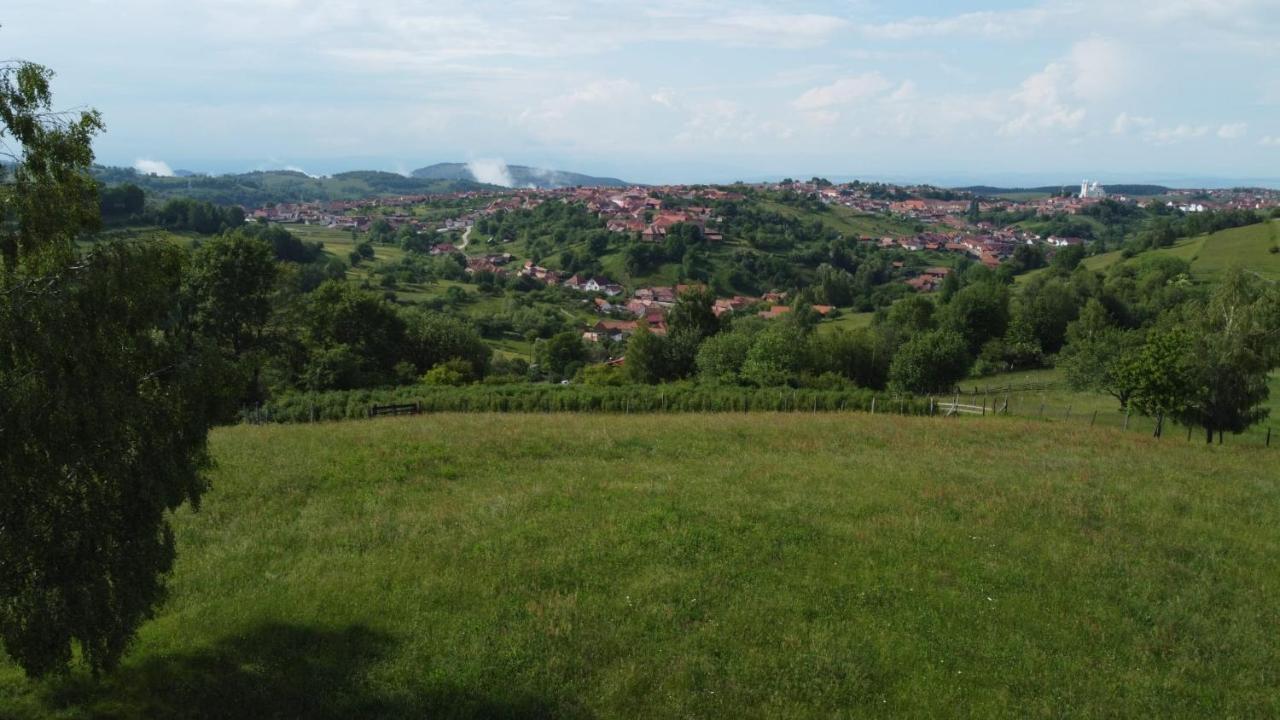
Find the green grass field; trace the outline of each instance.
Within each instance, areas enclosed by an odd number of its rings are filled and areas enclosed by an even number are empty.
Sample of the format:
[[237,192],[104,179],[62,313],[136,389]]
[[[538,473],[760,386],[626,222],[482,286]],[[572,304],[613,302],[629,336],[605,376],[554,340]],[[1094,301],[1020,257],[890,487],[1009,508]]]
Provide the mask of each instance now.
[[826,212],[814,212],[806,211],[776,201],[762,201],[760,207],[787,217],[797,218],[807,222],[817,219],[829,227],[849,237],[909,236],[914,234],[915,223],[906,219],[884,215],[862,213],[847,207],[835,205],[829,206]]
[[669,717],[1274,717],[1280,714],[1280,533],[1280,484],[1273,450],[1207,446],[1026,420],[909,418],[864,415],[487,415],[477,413],[296,426],[241,426],[215,431],[213,485],[200,512],[181,511],[175,521],[180,553],[169,602],[144,629],[118,673],[96,682],[84,674],[32,685],[0,660],[0,716],[76,718]]
[[[1171,247],[1150,251],[1143,255],[1154,256],[1165,255],[1182,258],[1190,262],[1193,276],[1198,280],[1214,281],[1233,265],[1252,271],[1269,280],[1280,280],[1280,253],[1270,253],[1269,249],[1280,244],[1280,220],[1273,221],[1231,229],[1181,240]],[[1083,264],[1091,270],[1103,271],[1121,260],[1120,252],[1116,251],[1086,258]]]

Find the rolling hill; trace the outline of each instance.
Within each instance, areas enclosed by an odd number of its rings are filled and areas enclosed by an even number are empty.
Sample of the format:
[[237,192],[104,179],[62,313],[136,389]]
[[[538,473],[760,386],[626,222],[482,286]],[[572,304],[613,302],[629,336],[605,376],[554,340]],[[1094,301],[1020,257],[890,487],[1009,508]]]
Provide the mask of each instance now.
[[[999,187],[982,185],[961,187],[952,189],[982,196],[1041,195],[1051,195],[1056,194],[1064,190],[1071,191],[1079,189],[1079,182],[1060,185],[1025,188]],[[1108,193],[1117,195],[1136,196],[1158,196],[1170,192],[1171,188],[1159,185],[1135,184],[1104,185]]]
[[441,179],[405,177],[396,173],[373,171],[356,171],[321,177],[310,176],[300,172],[284,170],[221,175],[189,175],[181,177],[164,177],[141,174],[130,168],[106,167],[94,167],[94,177],[106,185],[129,183],[137,184],[153,198],[161,200],[183,197],[224,205],[240,205],[251,208],[273,203],[364,199],[368,197],[439,194],[495,187],[475,182],[471,178]]
[[592,176],[579,173],[489,162],[481,163],[440,163],[414,170],[411,176],[423,179],[453,181],[480,181],[512,187],[547,189],[581,186],[627,187],[634,185],[618,178]]
[[[1280,247],[1280,219],[1267,222],[1235,228],[1181,240],[1171,247],[1148,251],[1141,256],[1171,256],[1189,260],[1194,279],[1210,282],[1215,280],[1230,267],[1237,266],[1255,273],[1269,280],[1280,281],[1280,253],[1271,251],[1271,247]],[[1104,270],[1122,259],[1121,253],[1117,251],[1086,258],[1084,265],[1093,270]]]

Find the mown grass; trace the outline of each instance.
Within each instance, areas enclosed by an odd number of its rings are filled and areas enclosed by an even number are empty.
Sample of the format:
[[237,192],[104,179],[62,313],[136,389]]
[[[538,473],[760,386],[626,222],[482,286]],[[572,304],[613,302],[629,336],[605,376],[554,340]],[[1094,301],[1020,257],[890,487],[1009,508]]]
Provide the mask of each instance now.
[[0,714],[19,717],[1099,717],[1273,717],[1280,713],[1280,533],[1280,485],[1272,451],[1181,443],[1012,419],[951,420],[860,415],[701,415],[612,417],[563,415],[442,415],[300,426],[234,427],[215,432],[213,488],[199,513],[181,511],[175,521],[180,552],[169,604],[145,628],[117,674],[96,682],[84,676],[29,685],[12,666],[0,664]]

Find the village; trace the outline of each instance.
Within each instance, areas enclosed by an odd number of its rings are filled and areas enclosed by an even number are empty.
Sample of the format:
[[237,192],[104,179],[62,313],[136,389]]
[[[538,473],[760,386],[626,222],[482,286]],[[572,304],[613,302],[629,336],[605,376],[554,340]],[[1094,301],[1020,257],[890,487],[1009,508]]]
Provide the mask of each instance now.
[[[748,193],[790,193],[863,215],[893,218],[920,228],[917,232],[855,238],[883,249],[960,258],[995,269],[1008,260],[1019,246],[1039,246],[1047,258],[1062,248],[1085,245],[1086,238],[1067,235],[1039,235],[1013,224],[1001,227],[981,218],[995,212],[1049,217],[1078,215],[1103,200],[1142,206],[1159,201],[1184,213],[1231,209],[1261,209],[1280,206],[1280,193],[1266,190],[1181,191],[1161,199],[1129,197],[1109,194],[1099,183],[1086,181],[1075,191],[1026,200],[952,193],[945,199],[933,198],[937,188],[884,186],[859,183],[834,184],[816,179],[806,182],[793,181],[712,187],[687,185],[469,191],[440,196],[401,196],[321,203],[279,204],[252,210],[247,217],[266,222],[313,225],[365,233],[376,221],[384,221],[394,230],[404,227],[439,238],[429,249],[430,256],[461,255],[467,275],[488,274],[498,277],[522,277],[582,294],[600,319],[582,331],[588,342],[622,341],[643,326],[658,335],[667,333],[666,313],[691,285],[628,287],[616,278],[559,271],[505,252],[477,252],[464,242],[477,222],[500,213],[532,209],[549,202],[578,203],[596,216],[608,231],[648,243],[661,243],[675,226],[693,226],[708,244],[725,242],[717,207],[720,203],[742,201]],[[731,295],[715,299],[714,311],[717,316],[748,311],[768,320],[793,311],[786,293],[774,291],[759,296]],[[902,261],[893,262],[906,286],[919,293],[937,292],[954,268],[939,264],[905,268]],[[438,220],[427,220],[412,211],[425,203],[442,201],[472,208]],[[835,308],[812,304],[815,314],[827,317]]]

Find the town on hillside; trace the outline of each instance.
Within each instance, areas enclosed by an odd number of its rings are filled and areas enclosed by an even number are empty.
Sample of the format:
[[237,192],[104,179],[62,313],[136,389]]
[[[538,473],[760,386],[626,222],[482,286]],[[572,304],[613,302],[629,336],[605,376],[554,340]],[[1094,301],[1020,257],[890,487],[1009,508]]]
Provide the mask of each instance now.
[[[466,243],[474,228],[486,220],[556,202],[584,208],[615,236],[642,243],[663,243],[671,232],[693,232],[703,242],[713,245],[736,240],[726,229],[723,207],[763,195],[818,209],[839,208],[857,217],[889,218],[906,231],[850,238],[862,244],[903,253],[907,259],[891,262],[895,280],[916,293],[937,292],[960,259],[995,269],[1014,258],[1023,249],[1032,249],[1046,262],[1062,249],[1087,245],[1088,224],[1070,221],[1096,212],[1103,203],[1111,207],[1155,209],[1181,214],[1239,210],[1260,211],[1280,207],[1280,191],[1259,188],[1170,190],[1154,197],[1111,192],[1094,180],[1056,193],[989,195],[924,186],[902,186],[860,182],[834,183],[815,177],[810,180],[716,186],[688,185],[475,190],[438,195],[415,195],[304,203],[281,203],[245,209],[249,221],[314,226],[360,234],[382,226],[384,233],[412,233],[425,239],[425,252],[432,256],[457,256],[470,277],[520,278],[589,295],[590,308],[601,319],[582,328],[582,337],[589,342],[623,341],[642,326],[658,334],[666,333],[666,314],[683,291],[705,284],[635,285],[625,279],[547,267],[533,259],[519,260],[502,246],[515,238],[489,238],[481,245]],[[786,290],[775,288],[753,295],[735,293],[718,296],[713,307],[717,316],[748,311],[768,320],[792,311]],[[1025,227],[1027,220],[1058,219],[1063,232],[1036,232]],[[425,215],[417,210],[427,203],[458,209]],[[820,318],[836,309],[828,303],[809,304]]]

